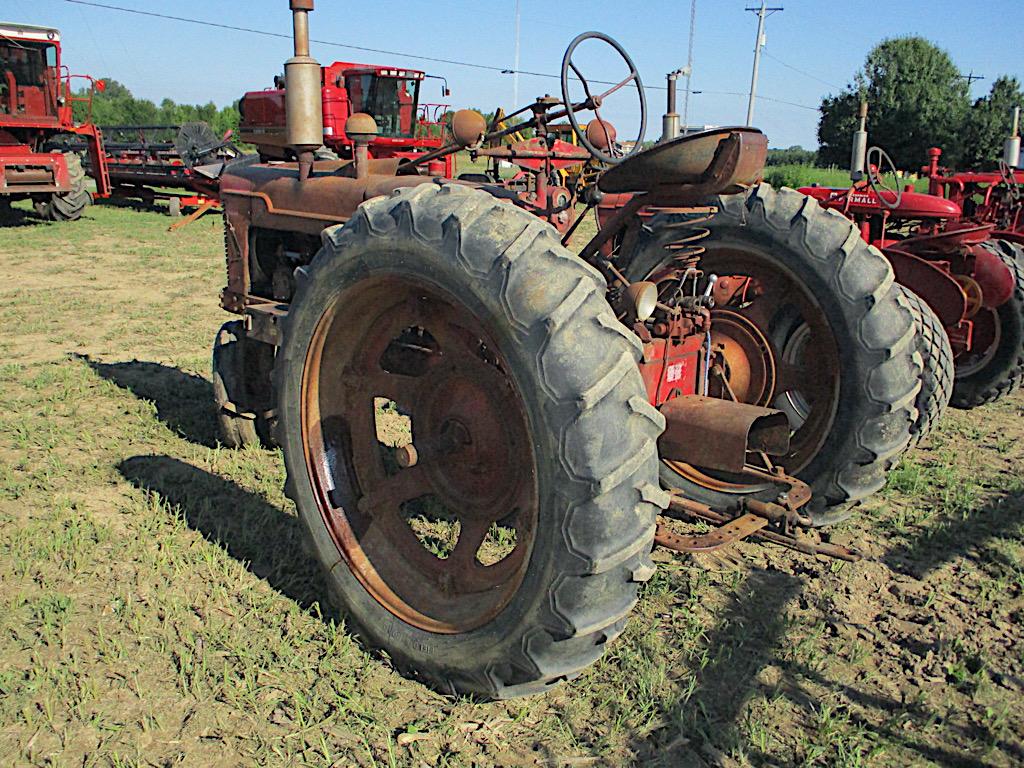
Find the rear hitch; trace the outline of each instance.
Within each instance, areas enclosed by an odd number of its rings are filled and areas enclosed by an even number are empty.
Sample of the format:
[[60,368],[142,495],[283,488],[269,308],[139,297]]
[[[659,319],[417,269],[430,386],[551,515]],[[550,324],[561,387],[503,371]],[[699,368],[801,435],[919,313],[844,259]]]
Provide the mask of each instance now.
[[800,480],[784,474],[779,467],[772,474],[747,465],[744,472],[790,486],[789,490],[780,494],[778,503],[749,499],[743,501],[738,514],[730,515],[716,510],[705,504],[674,494],[670,498],[669,508],[675,518],[693,522],[710,523],[718,527],[707,533],[695,535],[682,535],[672,530],[663,522],[658,523],[655,538],[656,545],[684,554],[705,553],[715,551],[751,537],[782,546],[808,555],[830,557],[853,563],[862,557],[855,551],[838,545],[809,541],[799,530],[811,527],[811,519],[799,511],[811,499],[810,488]]

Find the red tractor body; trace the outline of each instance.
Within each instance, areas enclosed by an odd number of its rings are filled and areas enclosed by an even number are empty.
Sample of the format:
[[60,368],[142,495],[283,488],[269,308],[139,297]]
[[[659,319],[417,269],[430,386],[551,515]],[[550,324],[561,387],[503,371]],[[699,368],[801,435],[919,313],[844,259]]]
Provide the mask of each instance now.
[[882,250],[892,264],[897,280],[922,297],[943,323],[956,356],[969,352],[982,340],[990,341],[995,329],[984,329],[980,338],[975,338],[975,318],[981,308],[995,310],[1009,299],[1013,289],[1013,274],[993,253],[980,245],[990,239],[992,226],[961,223],[962,211],[959,203],[939,196],[904,190],[896,208],[887,208],[874,189],[855,185],[852,189],[816,187],[803,187],[799,191],[816,199],[824,207],[839,211],[856,222],[865,241]]
[[[109,195],[109,179],[106,175],[101,134],[91,120],[92,92],[103,85],[87,76],[72,75],[62,61],[61,40],[59,30],[35,26],[3,23],[0,27],[0,195],[8,200],[30,198],[45,206],[48,197],[76,193],[76,183],[66,155],[49,151],[48,143],[59,134],[75,134],[85,137],[95,166],[102,170],[97,176],[98,196]],[[90,85],[89,96],[74,96],[72,85],[75,79],[85,79]],[[77,102],[87,104],[87,117],[83,123],[76,124],[72,110]]]
[[[370,145],[370,156],[376,158],[411,158],[442,146],[444,133],[442,123],[449,105],[420,103],[419,98],[422,82],[428,76],[422,71],[345,62],[337,62],[322,68],[323,144],[344,159],[352,159],[355,144],[345,133],[344,126],[350,115],[363,112],[373,116],[380,130]],[[285,94],[284,84],[278,79],[276,88],[246,93],[239,106],[242,116],[239,132],[240,140],[260,146],[261,155],[267,158],[287,156]],[[430,174],[454,177],[454,159],[447,155],[428,168]]]
[[1005,168],[1001,171],[981,172],[977,171],[961,172],[951,172],[939,165],[942,152],[940,148],[930,148],[929,153],[929,164],[922,169],[929,179],[929,191],[931,195],[945,198],[961,207],[965,218],[976,222],[994,225],[993,236],[1002,239],[1024,245],[1024,197],[1021,193],[1024,188],[1024,169]]

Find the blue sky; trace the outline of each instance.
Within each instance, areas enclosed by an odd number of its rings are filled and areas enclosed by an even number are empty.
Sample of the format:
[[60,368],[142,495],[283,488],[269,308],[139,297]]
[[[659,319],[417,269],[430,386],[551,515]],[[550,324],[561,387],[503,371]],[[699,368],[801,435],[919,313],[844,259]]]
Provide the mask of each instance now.
[[[996,75],[1011,74],[1024,82],[1024,4],[1021,0],[872,2],[808,0],[780,0],[786,10],[768,18],[766,57],[762,58],[759,94],[809,108],[760,99],[753,123],[768,132],[772,146],[816,145],[817,106],[822,96],[845,85],[873,45],[886,36],[922,34],[947,50],[961,70],[986,76],[972,85],[973,96],[984,95]],[[138,16],[54,0],[2,0],[5,20],[60,26],[65,35],[66,62],[76,71],[117,78],[142,98],[225,104],[249,90],[268,86],[290,53],[288,41]],[[448,0],[371,2],[320,0],[310,22],[314,38],[512,68],[514,0]],[[664,74],[686,63],[690,0],[622,3],[599,0],[581,3],[522,0],[521,70],[557,73],[565,47],[578,32],[594,29],[613,35],[631,53],[647,85],[664,85]],[[704,92],[691,97],[690,123],[733,124],[744,123],[756,25],[755,14],[744,12],[745,0],[697,0],[693,87]],[[513,97],[513,77],[454,65],[423,63],[411,58],[367,54],[315,44],[313,54],[323,63],[342,60],[413,67],[448,77],[454,107],[508,107]],[[141,0],[96,0],[109,4],[279,32],[291,32],[287,0],[145,2]],[[520,99],[558,91],[557,81],[522,75],[519,82]],[[606,115],[626,134],[633,123],[634,104],[625,98]],[[648,139],[659,133],[664,91],[650,91]],[[590,61],[586,74],[598,79],[613,78],[617,71],[610,60]],[[437,86],[427,83],[426,100],[438,100]]]

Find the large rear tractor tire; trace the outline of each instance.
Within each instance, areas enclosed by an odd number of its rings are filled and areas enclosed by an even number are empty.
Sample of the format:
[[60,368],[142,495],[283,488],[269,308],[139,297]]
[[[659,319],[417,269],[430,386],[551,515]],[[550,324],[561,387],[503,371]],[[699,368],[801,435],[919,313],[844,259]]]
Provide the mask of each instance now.
[[87,206],[91,203],[91,196],[86,186],[86,177],[79,154],[73,153],[64,153],[72,186],[71,191],[61,194],[54,194],[44,199],[36,201],[34,207],[37,215],[44,219],[52,221],[73,221],[79,219]]
[[638,586],[654,573],[650,557],[657,513],[669,500],[658,484],[657,440],[665,420],[648,402],[637,366],[641,346],[609,308],[604,278],[564,249],[554,230],[531,215],[482,192],[453,185],[426,184],[363,203],[348,223],[325,230],[322,249],[310,266],[296,271],[297,287],[274,370],[289,495],[295,502],[333,597],[370,645],[385,649],[397,667],[448,693],[498,699],[535,693],[579,674],[621,633],[638,596]]
[[1018,390],[1024,382],[1024,250],[1021,246],[1002,240],[993,240],[981,244],[1000,258],[1014,273],[1015,288],[1009,300],[995,310],[982,308],[974,319],[977,338],[987,331],[992,341],[985,349],[973,350],[957,359],[951,404],[958,409],[970,409],[992,402]]
[[916,332],[916,348],[922,359],[921,388],[916,400],[918,415],[911,428],[911,442],[909,448],[915,448],[937,426],[949,405],[953,389],[954,371],[953,353],[948,336],[939,318],[921,297],[905,286],[897,285],[907,302],[913,315]]
[[[853,504],[883,487],[887,471],[907,448],[917,414],[915,400],[920,384],[921,360],[914,347],[915,333],[909,302],[894,286],[892,269],[880,253],[863,242],[851,222],[793,190],[761,184],[742,194],[716,197],[712,202],[720,210],[711,220],[692,224],[710,231],[698,244],[707,248],[699,263],[706,276],[713,273],[722,279],[715,294],[728,297],[712,311],[712,343],[724,349],[726,383],[712,382],[709,394],[784,410],[792,426],[791,451],[774,461],[811,486],[814,495],[807,512],[816,525],[833,524],[851,515]],[[779,489],[744,475],[733,475],[666,461],[660,474],[664,485],[717,508],[737,508],[744,497],[774,500]],[[650,221],[626,272],[630,280],[649,279],[661,284],[661,276],[679,274],[671,244],[680,239],[680,216],[664,215]]]

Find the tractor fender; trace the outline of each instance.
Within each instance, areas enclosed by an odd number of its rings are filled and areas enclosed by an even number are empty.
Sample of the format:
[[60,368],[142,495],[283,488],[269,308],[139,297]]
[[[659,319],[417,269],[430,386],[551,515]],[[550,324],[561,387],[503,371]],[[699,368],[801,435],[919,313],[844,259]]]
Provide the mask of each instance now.
[[982,305],[987,308],[994,309],[1004,304],[1012,297],[1015,287],[1015,276],[1011,270],[996,253],[981,246],[972,246],[970,250],[974,260],[974,279],[982,289]]
[[955,328],[964,318],[967,308],[967,302],[963,289],[946,269],[899,248],[891,247],[883,251],[893,268],[897,282],[905,286],[921,297],[936,314],[946,329]]

